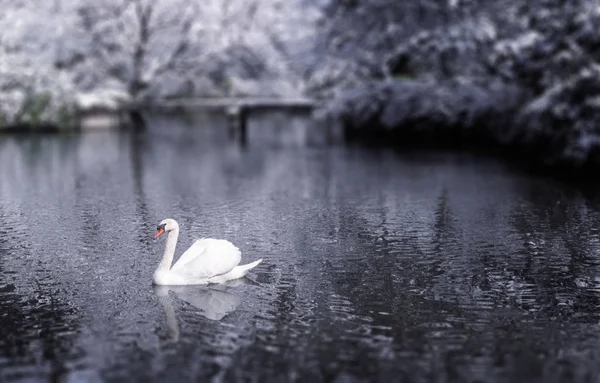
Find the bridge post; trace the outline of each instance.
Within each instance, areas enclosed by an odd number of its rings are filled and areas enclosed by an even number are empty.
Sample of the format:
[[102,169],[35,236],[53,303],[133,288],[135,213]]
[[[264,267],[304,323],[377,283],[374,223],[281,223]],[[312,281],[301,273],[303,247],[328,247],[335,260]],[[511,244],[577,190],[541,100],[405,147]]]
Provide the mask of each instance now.
[[239,105],[226,108],[226,112],[229,118],[230,124],[230,136],[239,139],[240,143],[244,145],[247,143],[247,129],[249,110],[249,106]]
[[238,122],[239,130],[239,134],[240,142],[243,146],[247,144],[247,126],[248,122],[249,108],[246,106],[241,106],[239,112],[239,117],[238,115],[239,123]]
[[229,137],[232,138],[236,138],[237,134],[239,117],[238,116],[239,112],[239,108],[236,106],[232,106],[228,107],[225,107],[225,111],[228,121],[228,129]]

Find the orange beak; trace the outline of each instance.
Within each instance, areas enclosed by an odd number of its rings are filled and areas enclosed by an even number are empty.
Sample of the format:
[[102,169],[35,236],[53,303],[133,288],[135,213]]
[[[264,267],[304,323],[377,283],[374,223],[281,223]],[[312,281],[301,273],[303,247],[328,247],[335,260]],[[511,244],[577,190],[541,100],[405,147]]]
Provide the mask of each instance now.
[[155,240],[161,236],[165,232],[164,228],[160,227],[162,228],[158,228],[156,234],[155,232],[154,238]]

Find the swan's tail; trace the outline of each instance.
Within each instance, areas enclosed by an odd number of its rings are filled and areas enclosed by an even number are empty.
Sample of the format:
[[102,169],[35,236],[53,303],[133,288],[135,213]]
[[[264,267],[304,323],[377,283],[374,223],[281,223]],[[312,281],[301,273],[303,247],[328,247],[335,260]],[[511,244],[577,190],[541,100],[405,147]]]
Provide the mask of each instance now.
[[223,283],[227,281],[241,278],[245,276],[247,272],[254,268],[263,261],[261,259],[244,265],[240,265],[233,268],[230,272],[214,277],[209,280],[209,283]]
[[259,260],[252,262],[248,264],[237,266],[233,269],[231,273],[238,273],[241,275],[237,277],[235,278],[240,278],[246,275],[248,271],[252,270],[254,268],[263,261],[260,258]]

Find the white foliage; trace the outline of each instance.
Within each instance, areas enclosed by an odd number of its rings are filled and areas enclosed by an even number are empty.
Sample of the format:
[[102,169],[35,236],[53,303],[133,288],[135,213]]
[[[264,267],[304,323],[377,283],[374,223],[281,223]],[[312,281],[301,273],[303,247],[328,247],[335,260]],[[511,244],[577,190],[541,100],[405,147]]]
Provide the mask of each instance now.
[[[144,95],[156,98],[168,95],[191,83],[196,92],[206,93],[259,94],[266,90],[272,93],[284,93],[297,92],[302,89],[294,63],[310,51],[312,38],[315,31],[313,24],[318,14],[315,7],[302,7],[300,1],[266,0],[158,0],[154,1],[136,0],[106,0],[81,6],[91,14],[92,25],[88,27],[96,65],[106,71],[106,77],[116,77],[129,86],[135,81],[148,86]],[[146,25],[149,33],[147,44],[141,38],[140,10],[152,13]],[[137,72],[134,55],[141,44],[144,50],[143,57]],[[212,86],[206,88],[206,78],[212,79]]]
[[313,25],[319,15],[316,7],[303,7],[301,1],[267,0],[258,1],[228,0],[205,0],[198,8],[197,22],[194,26],[194,34],[200,43],[196,45],[193,57],[195,72],[201,77],[213,75],[224,78],[229,84],[215,84],[217,91],[222,90],[229,94],[243,93],[273,93],[278,94],[301,93],[303,86],[298,77],[302,69],[302,59],[311,53],[315,30]]
[[102,0],[92,2],[85,0],[51,0],[44,2],[0,0],[3,11],[0,15],[0,26],[4,32],[0,35],[0,113],[11,120],[15,117],[28,91],[51,93],[54,110],[62,105],[75,105],[78,93],[84,93],[83,100],[95,91],[128,92],[138,100],[153,99],[184,93],[217,94],[300,94],[305,87],[302,79],[303,61],[311,51],[318,11],[317,6],[307,6],[303,0]]
[[98,107],[110,110],[118,110],[119,107],[131,101],[128,93],[126,92],[108,88],[108,89],[99,90],[91,92],[83,92],[78,94],[76,98],[76,104],[78,108],[87,109]]
[[[59,107],[61,103],[70,101],[73,90],[72,74],[58,69],[54,65],[56,55],[66,34],[67,26],[73,23],[73,19],[66,18],[57,18],[51,22],[39,15],[50,15],[55,13],[57,9],[56,3],[6,2],[3,7],[3,11],[0,17],[0,27],[3,31],[0,43],[0,53],[3,57],[0,61],[0,113],[10,121],[15,118],[28,92],[47,93],[51,95],[51,106],[46,113],[51,113]],[[51,115],[42,117],[51,118]]]
[[496,50],[501,54],[516,54],[523,50],[527,49],[533,46],[537,43],[542,40],[542,35],[535,31],[529,31],[525,33],[512,39],[508,39],[500,41],[496,44]]

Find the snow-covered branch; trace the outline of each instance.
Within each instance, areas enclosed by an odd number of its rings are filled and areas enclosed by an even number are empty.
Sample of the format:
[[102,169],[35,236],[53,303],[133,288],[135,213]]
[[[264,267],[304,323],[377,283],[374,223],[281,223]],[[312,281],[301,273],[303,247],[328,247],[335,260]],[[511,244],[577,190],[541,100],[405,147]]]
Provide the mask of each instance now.
[[76,94],[111,89],[118,92],[128,92],[134,101],[154,100],[172,96],[208,94],[299,94],[304,90],[304,74],[308,62],[314,61],[312,46],[315,36],[315,25],[320,9],[304,0],[100,0],[93,2],[82,0],[56,0],[41,3],[23,0],[0,0],[3,11],[0,15],[0,26],[3,32],[0,38],[0,90],[0,112],[4,117],[17,115],[18,107],[30,92],[49,92],[53,103],[72,104]]
[[167,71],[177,69],[177,60],[182,59],[190,44],[190,32],[196,3],[186,1],[112,0],[88,4],[82,3],[78,12],[81,18],[80,26],[87,33],[90,50],[90,60],[95,61],[103,68],[105,73],[122,84],[134,99],[138,100],[153,96],[152,89],[158,78]]

